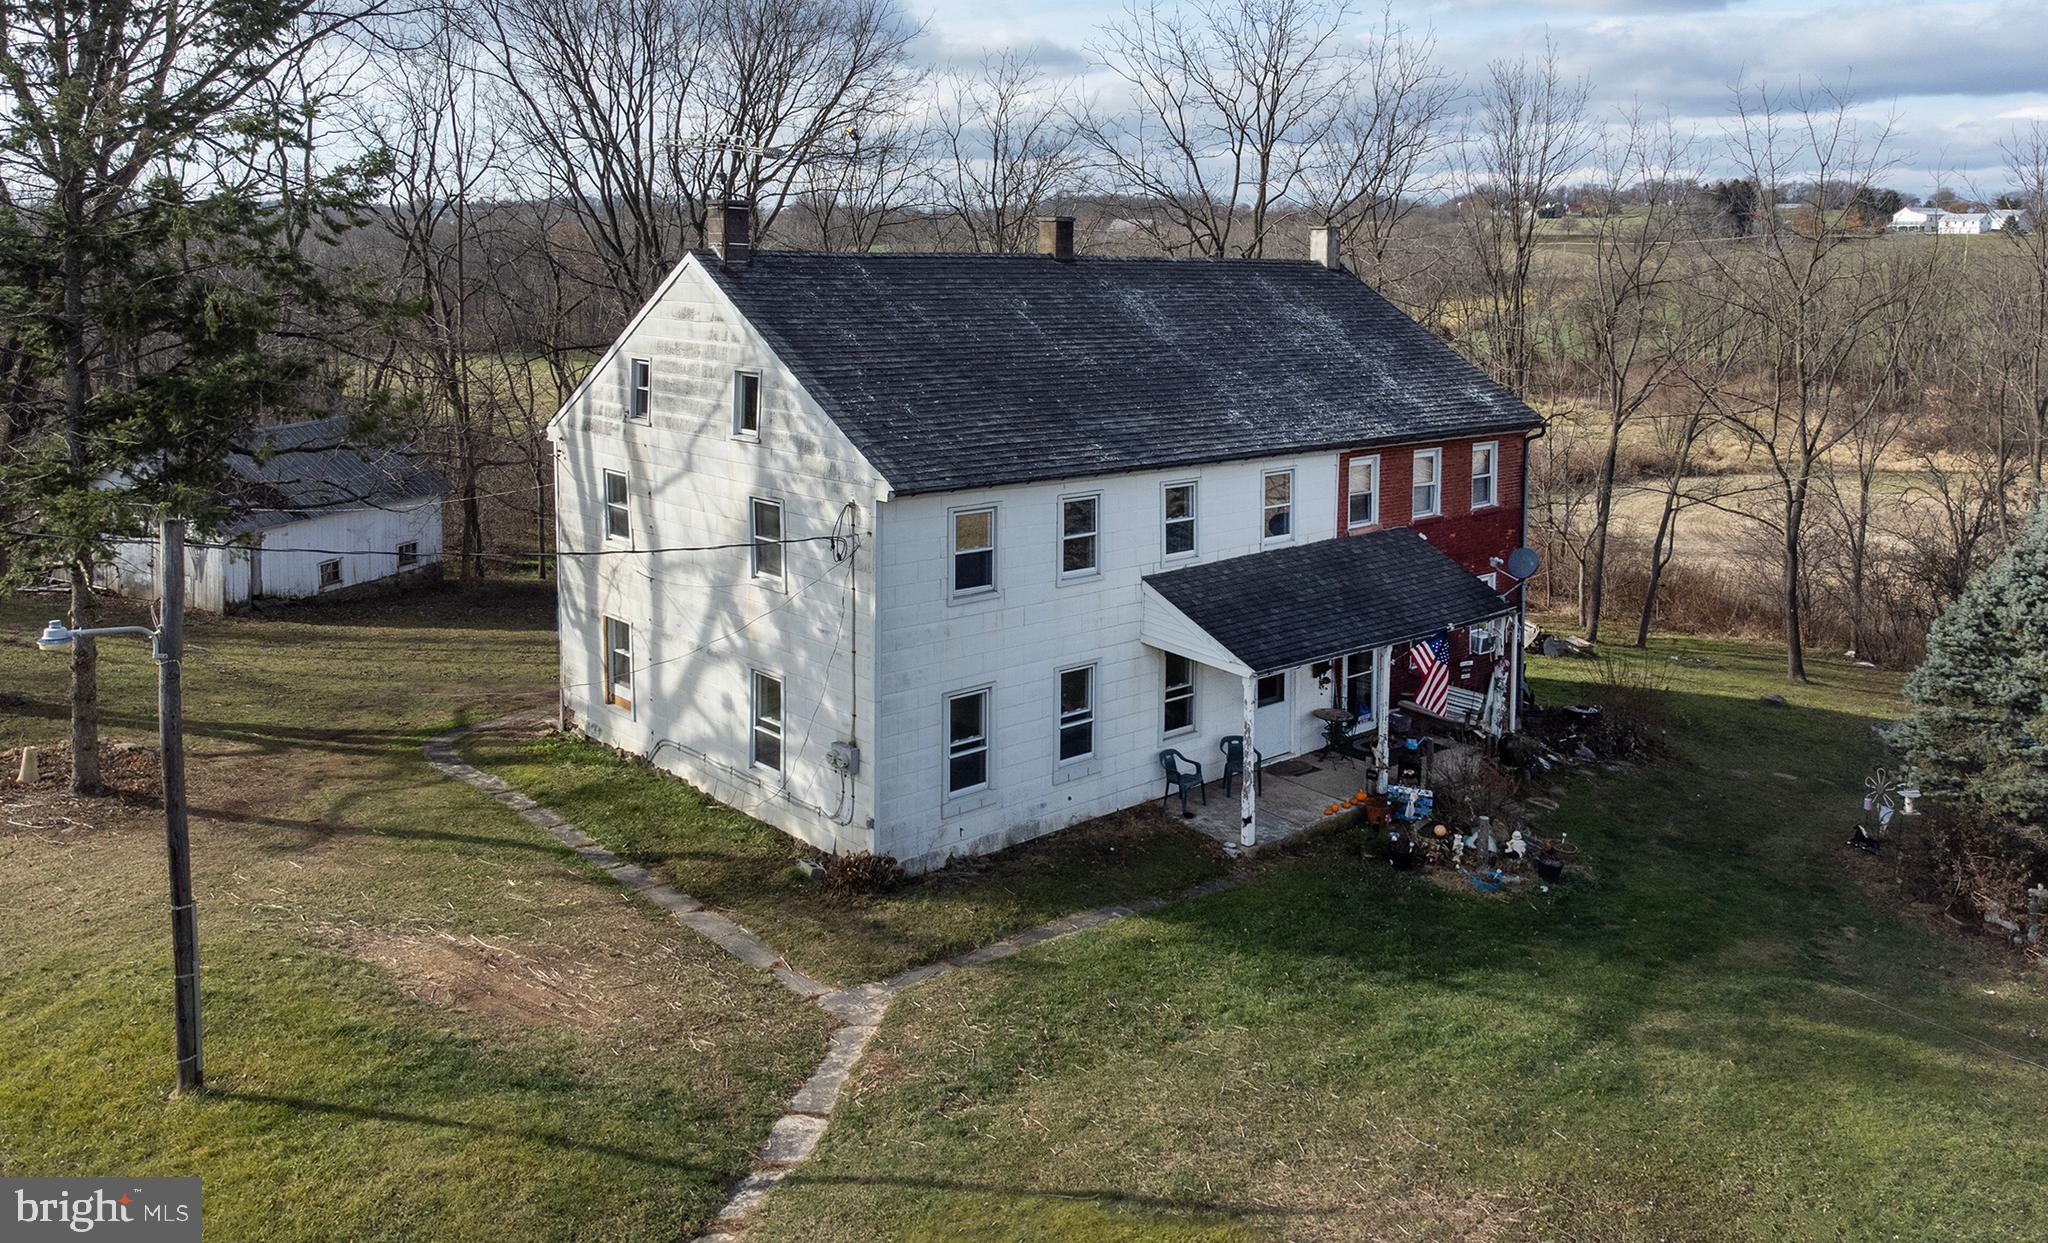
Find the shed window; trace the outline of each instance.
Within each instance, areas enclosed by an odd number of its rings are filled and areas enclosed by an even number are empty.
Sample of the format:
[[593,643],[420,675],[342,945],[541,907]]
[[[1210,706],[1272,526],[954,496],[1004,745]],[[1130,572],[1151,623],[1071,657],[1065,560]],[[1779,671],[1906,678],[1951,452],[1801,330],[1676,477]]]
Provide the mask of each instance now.
[[396,563],[399,568],[404,568],[416,565],[419,561],[418,545],[416,541],[399,544],[396,550]]
[[960,794],[986,786],[988,782],[988,724],[989,692],[982,690],[951,696],[947,702],[948,734],[947,765],[947,789],[950,794]]
[[630,624],[606,616],[603,620],[603,655],[605,666],[606,702],[622,708],[630,709],[632,705],[632,640]]
[[737,370],[734,374],[733,397],[733,430],[735,436],[745,438],[758,438],[760,431],[760,375]]
[[1411,516],[1417,518],[1436,516],[1441,513],[1441,489],[1440,472],[1442,451],[1438,449],[1417,450],[1414,455],[1411,497]]
[[1061,763],[1085,758],[1093,753],[1094,697],[1094,665],[1063,670],[1059,675],[1059,704],[1058,754]]
[[1061,515],[1061,577],[1072,577],[1093,574],[1099,570],[1099,496],[1063,497],[1060,503]]
[[956,511],[951,516],[951,591],[955,597],[993,592],[996,584],[995,565],[995,530],[996,514],[993,507]]
[[1195,693],[1193,663],[1188,657],[1172,653],[1164,653],[1163,732],[1170,735],[1193,729],[1195,721]]
[[1349,463],[1347,485],[1347,508],[1348,526],[1359,527],[1375,525],[1379,520],[1377,500],[1379,464],[1378,456],[1353,458]]
[[1471,504],[1474,509],[1492,506],[1497,500],[1498,466],[1498,442],[1484,442],[1473,446]]
[[603,477],[606,537],[624,539],[630,537],[630,522],[626,476],[622,472],[604,471]]
[[752,674],[751,745],[750,758],[753,765],[780,772],[783,765],[783,693],[781,680],[756,670]]
[[784,572],[783,517],[780,502],[756,498],[750,501],[751,573],[754,578],[781,582]]
[[1281,540],[1291,535],[1292,485],[1293,471],[1274,471],[1263,475],[1263,503],[1262,538],[1266,540]]
[[651,362],[647,359],[636,358],[630,360],[629,367],[628,417],[637,420],[647,420],[651,413]]
[[1164,552],[1167,557],[1191,555],[1197,551],[1197,484],[1191,482],[1165,486],[1163,494],[1164,516]]
[[318,562],[318,583],[321,590],[339,587],[343,583],[342,563],[338,558]]

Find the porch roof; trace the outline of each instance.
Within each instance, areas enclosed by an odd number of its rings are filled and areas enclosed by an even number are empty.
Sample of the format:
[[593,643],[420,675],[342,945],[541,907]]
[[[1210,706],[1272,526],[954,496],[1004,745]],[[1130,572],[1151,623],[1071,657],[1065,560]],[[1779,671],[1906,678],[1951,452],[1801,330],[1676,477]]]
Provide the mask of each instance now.
[[1146,576],[1144,639],[1148,643],[1242,673],[1267,674],[1361,650],[1421,639],[1447,627],[1470,625],[1513,612],[1515,607],[1411,529],[1397,529],[1285,547]]

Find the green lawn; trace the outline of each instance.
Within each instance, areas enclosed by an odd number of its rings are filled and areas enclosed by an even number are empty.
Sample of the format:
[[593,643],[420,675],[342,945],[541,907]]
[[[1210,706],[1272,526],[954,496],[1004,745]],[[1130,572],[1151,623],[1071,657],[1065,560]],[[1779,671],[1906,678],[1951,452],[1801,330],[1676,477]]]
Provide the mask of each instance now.
[[608,847],[648,868],[701,901],[725,910],[765,939],[800,969],[826,982],[849,986],[979,946],[1004,935],[1078,910],[1178,890],[1223,873],[1225,857],[1211,840],[1146,807],[981,859],[964,861],[885,896],[857,899],[828,897],[795,867],[802,850],[791,837],[716,802],[677,779],[594,743],[552,735],[537,739],[485,732],[465,743],[467,758],[562,814]]
[[[433,774],[418,756],[421,739],[451,724],[546,700],[557,677],[549,595],[523,590],[472,596],[451,590],[369,605],[291,609],[272,618],[193,622],[186,671],[209,1093],[172,1101],[169,940],[159,811],[145,799],[80,803],[0,789],[0,1169],[11,1175],[200,1175],[209,1239],[672,1239],[709,1219],[825,1043],[825,1017],[623,892],[483,795]],[[0,749],[64,737],[65,660],[36,652],[28,640],[57,606],[47,601],[0,600]],[[103,703],[110,734],[143,740],[154,730],[153,670],[140,643],[103,644]]]
[[[980,971],[955,973],[898,999],[820,1149],[770,1200],[760,1237],[802,1239],[1992,1239],[2042,1237],[2048,1006],[2040,976],[1972,941],[1906,921],[1867,895],[1878,866],[1840,846],[1876,748],[1869,726],[1897,710],[1896,676],[1826,664],[1779,709],[1757,699],[1784,686],[1769,648],[1686,640],[1720,668],[1675,667],[1670,755],[1650,766],[1575,776],[1547,825],[1582,844],[1581,867],[1552,893],[1486,899],[1392,872],[1333,832],[1276,861],[1249,885],[1039,948]],[[1538,693],[1570,701],[1593,695],[1589,663],[1536,661]]]

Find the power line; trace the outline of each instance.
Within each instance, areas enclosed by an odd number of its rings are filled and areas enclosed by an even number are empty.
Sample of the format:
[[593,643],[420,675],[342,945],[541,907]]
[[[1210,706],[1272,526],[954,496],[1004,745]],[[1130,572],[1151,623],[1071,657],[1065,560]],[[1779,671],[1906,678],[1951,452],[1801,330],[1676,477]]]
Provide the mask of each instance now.
[[[848,533],[748,540],[716,544],[638,548],[609,548],[474,554],[491,560],[522,561],[539,558],[568,558],[678,554],[750,549],[763,545],[793,545],[817,543],[835,543],[849,538]],[[232,542],[187,540],[186,548],[260,551],[266,556],[293,553],[327,556],[398,556],[396,549],[262,548]],[[22,539],[67,540],[75,538],[57,533],[10,531],[9,536]],[[148,542],[139,536],[102,534],[93,538],[124,542]]]

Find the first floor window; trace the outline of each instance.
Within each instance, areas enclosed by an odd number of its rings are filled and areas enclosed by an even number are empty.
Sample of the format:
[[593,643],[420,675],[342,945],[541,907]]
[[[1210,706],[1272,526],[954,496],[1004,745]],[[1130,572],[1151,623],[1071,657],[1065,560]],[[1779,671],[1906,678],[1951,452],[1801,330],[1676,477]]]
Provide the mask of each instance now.
[[949,794],[958,794],[981,788],[988,783],[988,753],[989,691],[983,690],[952,696],[947,701],[948,734],[947,767],[947,789]]
[[409,567],[417,564],[419,560],[418,546],[417,542],[407,542],[399,545],[396,550],[396,561],[399,568]]
[[606,537],[627,539],[630,535],[627,481],[623,472],[604,471],[603,479]]
[[1285,673],[1260,676],[1256,681],[1256,704],[1260,707],[1269,707],[1284,703],[1287,697],[1287,679]]
[[1059,758],[1062,762],[1084,758],[1092,754],[1094,715],[1094,666],[1085,666],[1063,671],[1059,674]]
[[750,503],[751,572],[754,578],[781,581],[784,570],[782,507],[778,502],[755,498]]
[[1345,660],[1344,693],[1344,708],[1355,718],[1362,713],[1370,713],[1374,706],[1374,657],[1371,651],[1351,653]]
[[632,703],[632,637],[630,624],[608,617],[603,622],[603,635],[606,690],[606,702],[629,709]]
[[1498,442],[1485,442],[1473,446],[1471,506],[1476,509],[1494,505],[1497,501],[1498,485]]
[[343,580],[342,571],[342,562],[338,559],[321,561],[317,567],[319,588],[323,590],[340,586]]
[[1066,497],[1060,501],[1061,515],[1061,559],[1060,572],[1062,577],[1092,574],[1098,570],[1099,496]]
[[1195,723],[1194,663],[1188,657],[1166,652],[1164,659],[1163,732],[1169,735],[1192,729]]
[[993,591],[995,584],[995,512],[992,507],[954,512],[952,516],[952,593],[957,596]]
[[1197,486],[1193,483],[1168,485],[1164,489],[1164,554],[1169,557],[1193,554],[1197,549]]
[[629,361],[629,382],[628,417],[638,420],[646,420],[651,414],[651,360],[635,358]]
[[734,374],[733,403],[733,429],[735,437],[758,438],[760,430],[760,375],[737,370]]
[[1441,512],[1440,475],[1441,449],[1416,450],[1413,461],[1411,516],[1417,518],[1436,516]]
[[751,762],[755,765],[780,772],[783,764],[783,697],[781,680],[756,670],[752,675],[752,721]]
[[1269,540],[1285,538],[1291,534],[1292,482],[1292,471],[1276,471],[1263,475],[1263,513],[1262,538]]
[[1377,496],[1379,457],[1356,457],[1349,462],[1347,485],[1347,511],[1348,525],[1356,528],[1378,524]]

